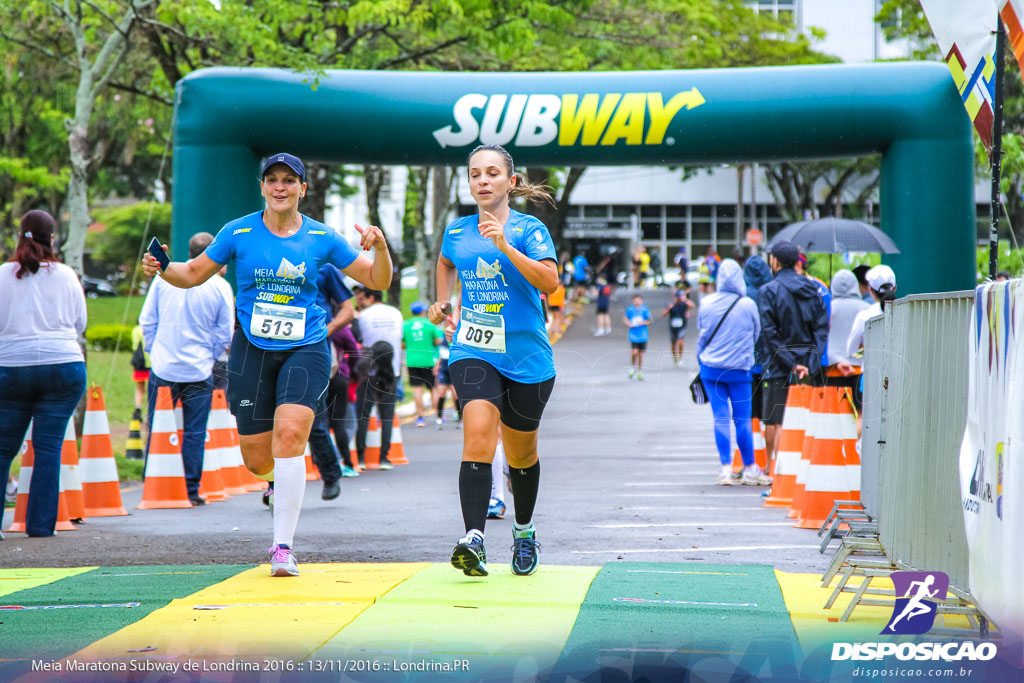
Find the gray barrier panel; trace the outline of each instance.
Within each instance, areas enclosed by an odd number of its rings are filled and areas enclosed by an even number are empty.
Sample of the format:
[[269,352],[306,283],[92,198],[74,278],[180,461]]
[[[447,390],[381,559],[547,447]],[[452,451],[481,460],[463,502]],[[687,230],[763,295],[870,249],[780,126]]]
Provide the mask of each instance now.
[[[876,452],[866,445],[868,461],[877,460],[877,511],[880,539],[895,563],[906,568],[944,571],[949,575],[951,587],[969,593],[968,552],[960,500],[959,451],[966,420],[968,368],[968,338],[973,300],[973,291],[944,294],[915,295],[896,301],[881,323],[881,348],[877,347],[879,324],[873,324],[871,344],[866,356],[865,402],[878,402]],[[874,378],[872,367],[877,366],[880,371]]]

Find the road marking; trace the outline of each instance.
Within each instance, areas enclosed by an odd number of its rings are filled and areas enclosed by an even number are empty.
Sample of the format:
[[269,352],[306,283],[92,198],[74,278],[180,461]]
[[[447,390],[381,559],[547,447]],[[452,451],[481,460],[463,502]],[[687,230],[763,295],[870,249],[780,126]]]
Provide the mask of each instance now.
[[627,573],[663,574],[681,574],[710,575],[733,576],[750,576],[746,573],[724,572],[711,572],[689,571],[657,570],[627,570]]
[[142,576],[165,575],[197,575],[203,573],[196,571],[194,572],[163,572],[141,573],[104,574],[100,576],[109,577],[131,577]]
[[818,548],[818,545],[771,545],[769,546],[739,546],[692,548],[671,548],[629,549],[596,551],[570,551],[571,554],[584,554],[588,555],[603,554],[670,553],[726,552],[756,550],[782,550]]
[[734,527],[738,526],[759,527],[793,526],[791,521],[785,521],[783,522],[685,522],[663,523],[630,523],[590,525],[586,528],[622,529],[629,528],[665,528],[688,527]]
[[131,602],[127,603],[97,604],[61,605],[39,605],[29,606],[7,605],[0,605],[0,610],[47,610],[64,609],[87,608],[108,608],[115,607],[132,608],[140,606],[140,602]]
[[648,603],[677,605],[719,606],[738,607],[758,607],[757,603],[740,603],[718,602],[683,601],[635,598],[626,598],[620,597],[618,598],[613,598],[613,601],[620,602]]

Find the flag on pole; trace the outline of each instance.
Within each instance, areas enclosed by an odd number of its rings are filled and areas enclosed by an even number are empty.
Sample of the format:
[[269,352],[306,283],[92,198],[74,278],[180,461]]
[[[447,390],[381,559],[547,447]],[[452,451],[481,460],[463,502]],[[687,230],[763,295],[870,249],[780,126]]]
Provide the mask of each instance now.
[[[979,135],[988,149],[992,144],[993,104],[994,90],[997,7],[993,0],[921,0],[921,4],[960,94],[965,107]],[[1024,5],[1023,0],[995,0],[1011,7]],[[1017,22],[1019,34],[1021,22]]]
[[1024,71],[1024,28],[1022,28],[1022,20],[1024,20],[1024,0],[998,0],[1000,7],[1000,14],[1007,32],[1008,42],[1020,67]]

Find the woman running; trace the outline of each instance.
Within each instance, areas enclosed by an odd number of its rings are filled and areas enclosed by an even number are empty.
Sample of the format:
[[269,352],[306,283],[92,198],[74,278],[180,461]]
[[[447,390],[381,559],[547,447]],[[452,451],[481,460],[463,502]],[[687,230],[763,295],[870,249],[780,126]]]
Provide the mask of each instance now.
[[499,145],[484,145],[473,150],[468,159],[469,186],[480,212],[452,221],[445,230],[437,271],[437,300],[429,310],[429,319],[437,325],[446,320],[445,308],[458,278],[462,286],[462,314],[456,330],[448,320],[448,334],[455,334],[448,364],[453,383],[463,406],[464,440],[459,489],[466,534],[454,548],[450,562],[469,576],[487,576],[484,530],[491,490],[491,472],[499,424],[509,469],[515,510],[511,571],[518,575],[531,575],[538,567],[538,547],[532,518],[539,486],[538,429],[542,413],[551,394],[555,376],[552,349],[547,336],[540,294],[551,294],[558,286],[556,255],[547,227],[535,217],[517,212],[508,206],[511,196],[551,201],[546,189],[525,183],[515,172],[512,157]]
[[[230,261],[235,261],[237,323],[228,359],[228,402],[236,419],[245,466],[257,477],[273,483],[274,544],[271,548],[271,576],[296,576],[298,572],[292,544],[305,489],[305,464],[302,456],[317,409],[327,388],[331,362],[326,339],[328,314],[316,304],[318,271],[323,263],[331,262],[349,276],[373,289],[388,289],[393,267],[382,231],[374,226],[354,226],[361,235],[361,249],[376,251],[373,262],[347,243],[335,230],[298,212],[298,203],[307,191],[303,161],[288,153],[270,156],[262,166],[260,185],[266,208],[226,224],[203,254],[186,263],[170,263],[161,276],[176,287],[189,288],[203,283]],[[158,261],[147,253],[143,259],[143,269],[150,277],[159,271]]]

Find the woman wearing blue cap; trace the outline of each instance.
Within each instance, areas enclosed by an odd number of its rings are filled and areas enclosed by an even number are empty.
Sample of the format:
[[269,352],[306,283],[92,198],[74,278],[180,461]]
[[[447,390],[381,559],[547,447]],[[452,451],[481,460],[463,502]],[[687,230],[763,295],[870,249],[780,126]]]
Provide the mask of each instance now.
[[[297,206],[307,190],[304,166],[300,158],[282,152],[264,160],[259,184],[266,208],[227,223],[202,255],[187,262],[171,262],[160,275],[171,284],[185,289],[201,284],[229,262],[234,260],[237,286],[236,303],[237,323],[228,361],[228,399],[231,412],[236,417],[243,457],[250,472],[272,484],[274,544],[270,551],[272,576],[294,576],[299,574],[291,545],[305,489],[305,464],[302,456],[318,406],[326,390],[331,363],[326,339],[328,314],[316,304],[318,271],[323,263],[332,263],[352,278],[374,289],[388,289],[393,267],[382,231],[374,226],[355,226],[361,237],[362,250],[375,250],[374,261],[358,253],[335,230],[300,213]],[[147,253],[143,259],[142,268],[149,277],[160,272],[158,261]]]
[[464,440],[459,482],[459,492],[466,533],[452,551],[451,563],[469,576],[487,576],[483,531],[491,494],[491,473],[499,425],[509,470],[515,510],[512,571],[516,575],[531,575],[538,567],[538,545],[532,521],[539,487],[538,430],[542,413],[554,387],[555,369],[539,294],[552,294],[558,286],[556,253],[547,227],[536,218],[510,209],[509,197],[550,198],[545,189],[525,183],[515,172],[512,157],[500,145],[478,146],[468,158],[469,185],[479,213],[457,219],[446,227],[436,272],[438,301],[431,305],[428,318],[437,325],[446,320],[446,307],[457,279],[462,283],[462,308],[457,330],[447,317],[446,332],[455,335],[449,358],[450,375],[463,406]]

